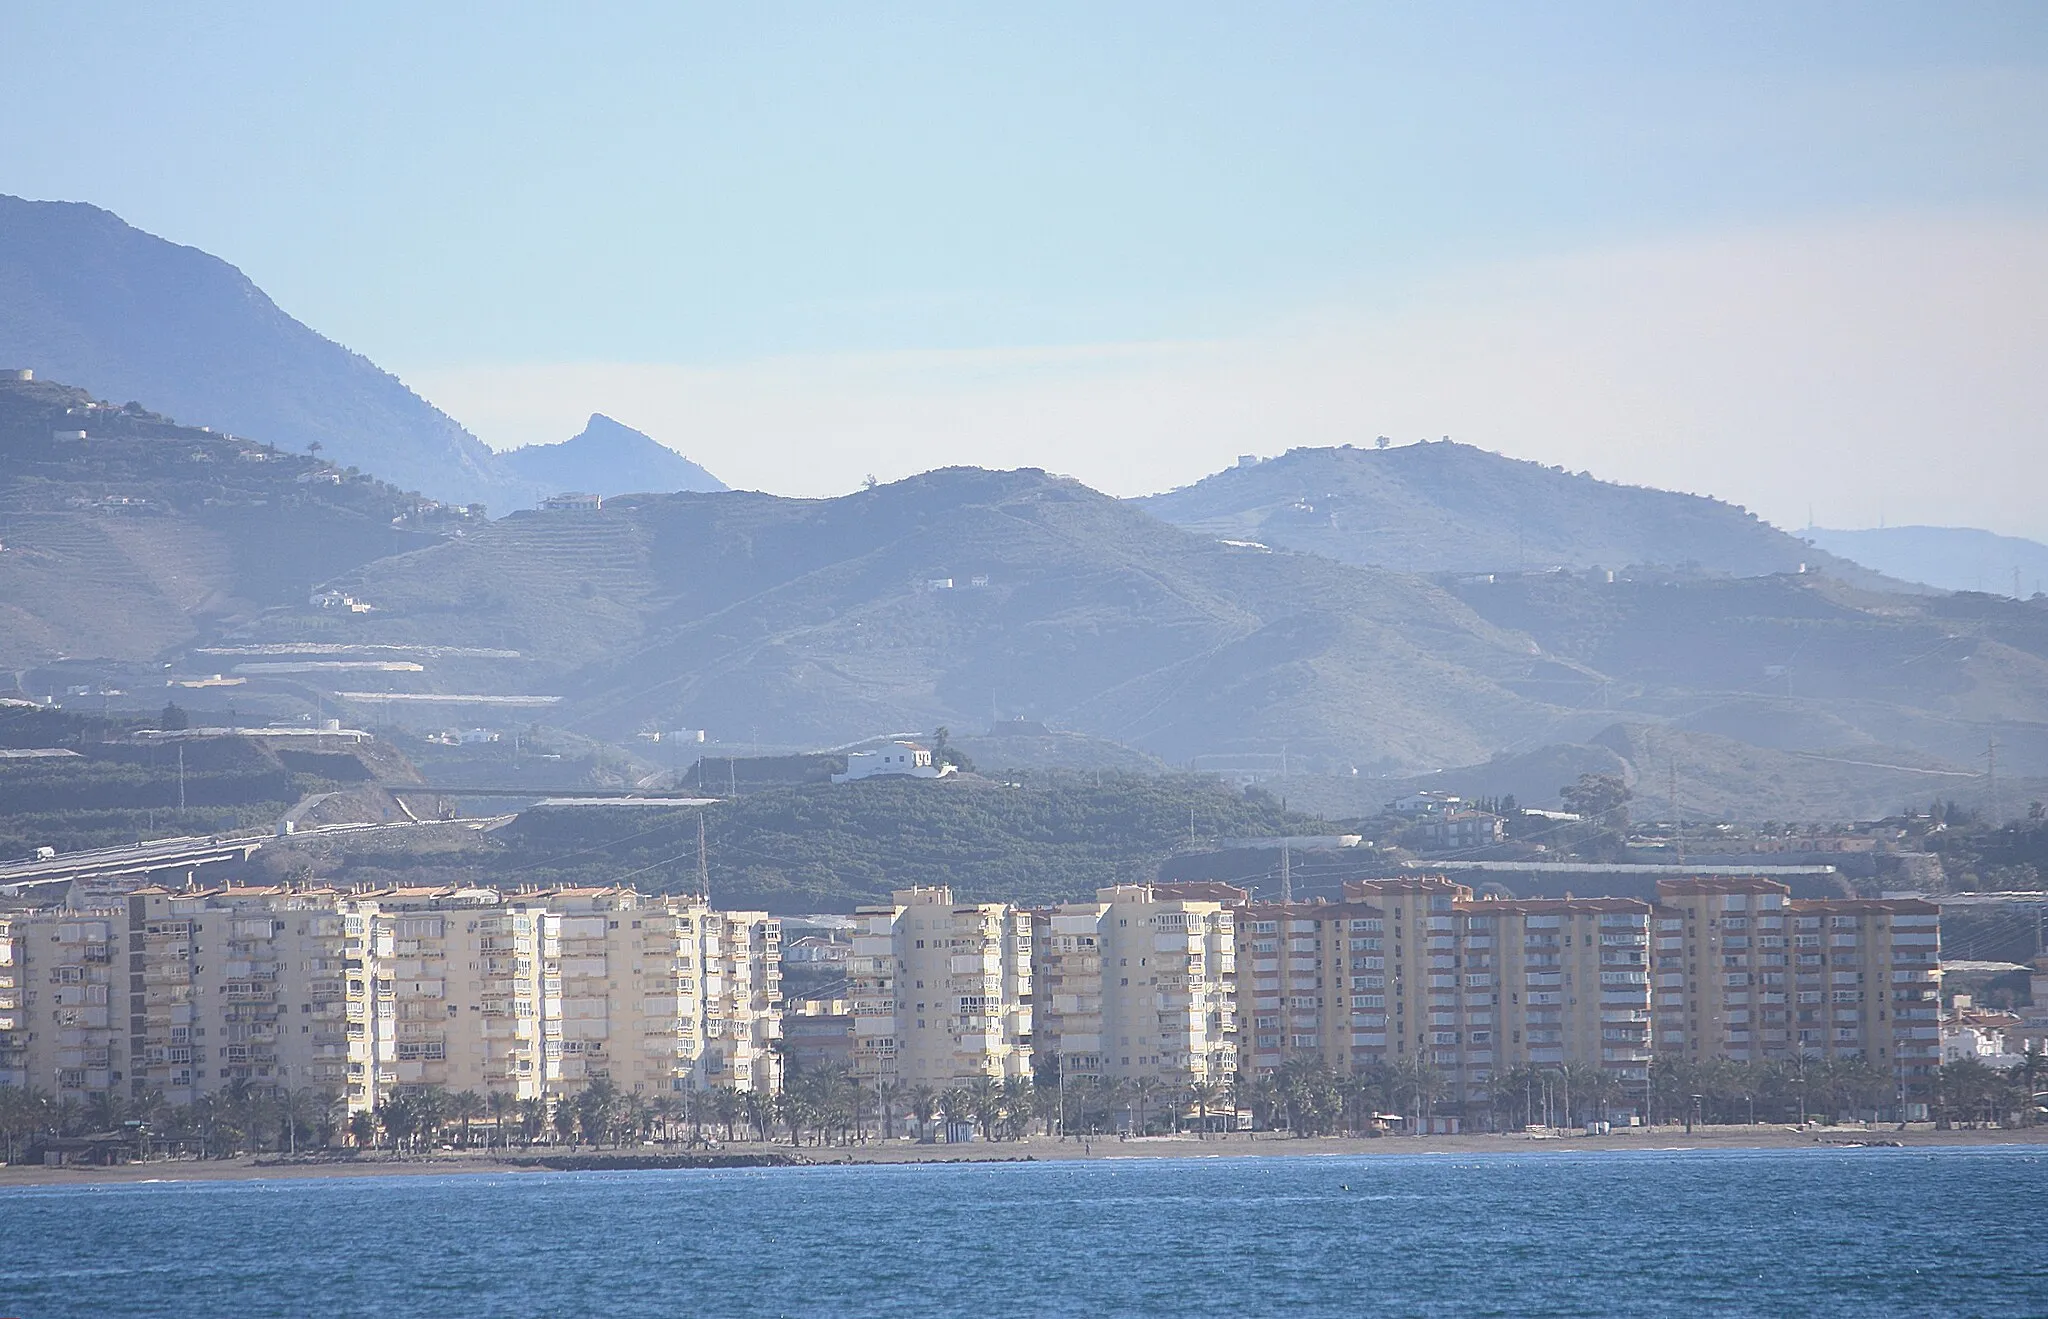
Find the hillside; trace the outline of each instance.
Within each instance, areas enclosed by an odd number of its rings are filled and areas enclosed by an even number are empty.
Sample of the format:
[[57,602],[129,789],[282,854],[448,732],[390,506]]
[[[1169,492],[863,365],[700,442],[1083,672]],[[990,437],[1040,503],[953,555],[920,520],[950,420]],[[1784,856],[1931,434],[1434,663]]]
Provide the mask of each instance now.
[[0,367],[32,368],[41,376],[73,382],[104,398],[142,400],[188,423],[243,434],[295,452],[318,442],[327,458],[446,500],[489,500],[497,490],[489,449],[387,372],[291,318],[236,268],[195,248],[180,246],[133,228],[109,212],[81,203],[38,202],[0,195]]
[[1677,583],[1589,581],[1584,574],[1546,573],[1461,584],[1457,595],[1491,622],[1529,634],[1546,653],[1604,677],[1597,687],[1559,685],[1553,699],[1582,708],[1563,740],[1574,740],[1610,710],[1675,723],[1692,730],[1789,752],[1972,773],[1983,770],[1986,745],[1997,738],[2000,763],[2015,774],[2048,774],[2048,600],[2023,602],[1978,595],[1908,596],[1863,592],[1813,574]]
[[2024,599],[2048,589],[2048,544],[1969,528],[1907,526],[1858,530],[1808,529],[1800,534],[1822,550],[1852,559],[1897,578],[1947,590],[2012,594]]
[[306,601],[313,586],[343,570],[427,544],[461,516],[317,459],[173,423],[136,405],[113,407],[70,385],[0,378],[0,668],[22,668],[66,656],[147,661],[269,607]]
[[729,488],[699,465],[643,433],[600,414],[593,414],[584,430],[572,439],[554,444],[527,446],[497,454],[494,466],[507,485],[523,484],[528,492],[521,505],[532,508],[548,495],[575,490],[609,497],[633,492],[722,491]]
[[1321,554],[1345,562],[1419,573],[1483,573],[1564,568],[1618,570],[1634,565],[1682,566],[1697,573],[1745,576],[1798,571],[1802,563],[1846,581],[1879,588],[1888,584],[1878,575],[1779,530],[1742,509],[1710,498],[1606,482],[1456,443],[1422,443],[1380,450],[1355,448],[1294,449],[1275,459],[1238,465],[1184,488],[1134,501],[1148,512],[1199,534]]
[[[1517,686],[1546,666],[1525,639],[1486,623],[1442,589],[1416,578],[1351,568],[1318,558],[1240,551],[1176,530],[1114,499],[1042,473],[955,469],[831,500],[803,501],[740,493],[632,496],[593,514],[519,514],[427,550],[371,564],[339,581],[377,611],[346,621],[354,640],[389,643],[452,642],[517,650],[536,666],[532,679],[565,698],[554,717],[576,730],[618,739],[645,728],[698,728],[782,746],[833,745],[877,730],[981,727],[992,709],[1138,747],[1177,764],[1199,754],[1291,751],[1304,764],[1409,766],[1472,760],[1546,722],[1552,712]],[[246,632],[248,640],[285,640],[305,624],[283,613]]]
[[[1191,818],[1198,837],[1314,832],[1326,826],[1258,794],[1242,795],[1204,776],[1105,774],[1100,778],[1034,776],[1021,787],[971,777],[932,784],[892,781],[763,789],[705,811],[711,892],[718,902],[779,912],[846,911],[908,885],[950,885],[961,899],[1048,902],[1086,898],[1102,885],[1154,877],[1162,860],[1189,845]],[[323,851],[316,861],[322,877],[339,884],[467,881],[510,884],[604,884],[624,881],[658,891],[692,891],[698,882],[697,810],[579,808],[530,810],[511,825],[475,839],[460,850],[381,849],[375,844]]]

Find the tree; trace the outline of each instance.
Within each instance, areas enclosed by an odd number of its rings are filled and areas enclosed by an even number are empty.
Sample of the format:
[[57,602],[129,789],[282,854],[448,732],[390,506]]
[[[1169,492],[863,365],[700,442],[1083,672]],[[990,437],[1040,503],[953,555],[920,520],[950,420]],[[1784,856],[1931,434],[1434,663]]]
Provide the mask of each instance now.
[[907,1099],[908,1111],[916,1121],[919,1142],[929,1143],[931,1139],[930,1125],[940,1106],[940,1099],[937,1091],[927,1084],[919,1083],[909,1091]]
[[1626,805],[1633,797],[1632,791],[1616,776],[1585,773],[1573,784],[1560,788],[1560,797],[1566,810],[1581,816],[1577,844],[1582,851],[1595,855],[1619,855],[1625,844],[1629,821]]
[[471,1144],[471,1126],[474,1120],[486,1116],[488,1109],[485,1099],[474,1090],[465,1090],[449,1096],[447,1108],[449,1118],[459,1124],[458,1145],[466,1150]]
[[181,731],[189,728],[190,722],[187,712],[174,702],[166,704],[160,715],[159,726],[162,731]]
[[939,1106],[945,1114],[948,1142],[951,1143],[953,1128],[964,1122],[971,1122],[974,1109],[974,1096],[969,1090],[959,1087],[950,1087],[939,1095]]
[[1207,1134],[1209,1127],[1208,1121],[1210,1110],[1221,1105],[1226,1099],[1228,1091],[1225,1085],[1213,1080],[1205,1079],[1190,1083],[1186,1098],[1187,1104],[1195,1109],[1199,1133]]

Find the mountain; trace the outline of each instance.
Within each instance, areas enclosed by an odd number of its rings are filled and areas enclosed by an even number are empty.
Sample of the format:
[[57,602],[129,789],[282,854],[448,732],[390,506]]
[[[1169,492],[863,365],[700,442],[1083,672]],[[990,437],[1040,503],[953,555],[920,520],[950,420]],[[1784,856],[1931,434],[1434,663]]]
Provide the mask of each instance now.
[[2048,589],[2048,546],[2036,541],[1967,528],[1908,526],[1876,529],[1848,530],[1810,528],[1800,534],[1823,551],[1852,559],[1894,577],[1947,590],[2030,596]]
[[[618,739],[644,729],[709,728],[718,736],[785,746],[832,745],[873,731],[977,726],[992,709],[1137,747],[1178,764],[1198,756],[1292,756],[1297,764],[1423,766],[1475,759],[1545,723],[1555,712],[1516,686],[1552,668],[1524,638],[1486,623],[1442,588],[1418,578],[1224,546],[1169,526],[1120,501],[1044,473],[951,469],[825,501],[743,493],[642,495],[607,501],[601,513],[518,513],[431,548],[364,566],[336,582],[376,611],[346,620],[353,640],[390,644],[452,643],[519,651],[539,692],[563,697],[554,719],[577,731]],[[305,633],[306,619],[283,610],[242,633],[251,642],[283,641]],[[445,679],[431,666],[405,681],[429,691]]]
[[388,373],[290,317],[236,268],[203,252],[152,236],[93,206],[0,196],[0,367],[28,368],[112,399],[139,399],[189,423],[255,437],[283,449],[303,451],[316,442],[326,458],[445,500],[489,500],[498,492],[493,457],[483,444]]
[[1786,533],[1739,507],[1712,498],[1616,484],[1446,441],[1385,449],[1301,448],[1267,461],[1250,460],[1180,489],[1134,501],[1148,512],[1199,534],[1321,554],[1349,563],[1420,573],[1477,574],[1558,567],[1619,569],[1656,564],[1711,575],[1748,576],[1799,571],[1802,564],[1852,583],[1876,587],[1901,585]]
[[548,445],[532,445],[497,454],[496,467],[505,481],[525,483],[535,493],[524,502],[530,507],[551,494],[573,491],[592,493],[607,497],[636,492],[723,491],[729,488],[696,463],[642,433],[601,414],[592,414],[584,430],[570,440]]
[[271,606],[305,606],[312,588],[338,573],[427,544],[466,521],[460,513],[311,457],[172,422],[137,405],[113,406],[69,385],[0,376],[0,669],[18,669],[69,657],[142,662],[204,639]]

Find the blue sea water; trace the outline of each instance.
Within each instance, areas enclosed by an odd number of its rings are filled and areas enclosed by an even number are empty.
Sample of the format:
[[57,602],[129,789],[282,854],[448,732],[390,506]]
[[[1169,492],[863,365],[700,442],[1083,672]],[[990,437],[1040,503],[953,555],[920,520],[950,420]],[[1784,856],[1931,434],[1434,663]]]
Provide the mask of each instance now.
[[2048,1316],[2048,1239],[2043,1236],[2048,1150],[2013,1148],[1184,1159],[663,1172],[422,1176],[24,1188],[0,1193],[0,1316],[255,1319],[262,1316],[1152,1316],[1551,1315]]

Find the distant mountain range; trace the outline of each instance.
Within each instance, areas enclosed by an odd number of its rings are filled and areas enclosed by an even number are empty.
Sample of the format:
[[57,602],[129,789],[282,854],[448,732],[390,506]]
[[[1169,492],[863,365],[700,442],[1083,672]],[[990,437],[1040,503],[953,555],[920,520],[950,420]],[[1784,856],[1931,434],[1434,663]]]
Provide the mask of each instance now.
[[1348,563],[1428,574],[1475,574],[1568,568],[1617,570],[1653,565],[1697,574],[1743,576],[1799,572],[1803,566],[1861,586],[1900,586],[1849,560],[1809,545],[1738,507],[1712,498],[1620,485],[1447,441],[1374,449],[1349,447],[1292,450],[1274,459],[1247,461],[1181,489],[1133,501],[1164,520],[1208,536],[1322,554]]
[[496,466],[505,479],[526,482],[536,496],[529,503],[551,494],[574,491],[609,496],[639,492],[724,491],[729,488],[699,465],[640,432],[601,414],[593,414],[584,430],[572,439],[554,444],[532,445],[497,454]]
[[2028,539],[1999,535],[1979,529],[1915,526],[1860,530],[1808,529],[1800,534],[1822,550],[1854,560],[1894,577],[1947,590],[1973,591],[2029,597],[2048,589],[2048,545]]
[[193,248],[178,245],[133,228],[111,213],[82,203],[30,201],[0,194],[0,368],[22,367],[114,400],[139,400],[184,422],[303,452],[317,444],[321,456],[444,501],[484,502],[498,510],[529,506],[564,487],[602,492],[724,488],[686,458],[663,463],[661,446],[624,427],[595,426],[581,437],[507,461],[377,365],[293,320],[234,266]]
[[[1624,773],[1644,801],[1757,819],[1865,813],[1935,796],[2018,805],[2048,784],[2048,598],[2008,600],[2012,568],[2048,580],[2043,546],[1939,528],[1793,536],[1716,499],[1616,485],[1451,443],[1290,451],[1142,501],[1120,501],[1044,472],[948,469],[826,501],[728,491],[699,466],[600,414],[573,440],[495,455],[389,375],[295,322],[224,262],[150,237],[91,207],[0,199],[0,366],[34,368],[43,381],[0,380],[0,688],[148,691],[224,670],[240,708],[288,718],[320,711],[433,728],[544,721],[618,745],[650,732],[709,729],[725,742],[808,748],[946,723],[966,742],[993,717],[1026,716],[1058,734],[977,740],[971,754],[988,766],[1163,764],[1283,780],[1299,806],[1365,812],[1414,774],[1536,801],[1584,768]],[[607,496],[602,511],[531,511],[540,495],[573,489]],[[527,510],[488,521],[378,479],[438,497]]]

